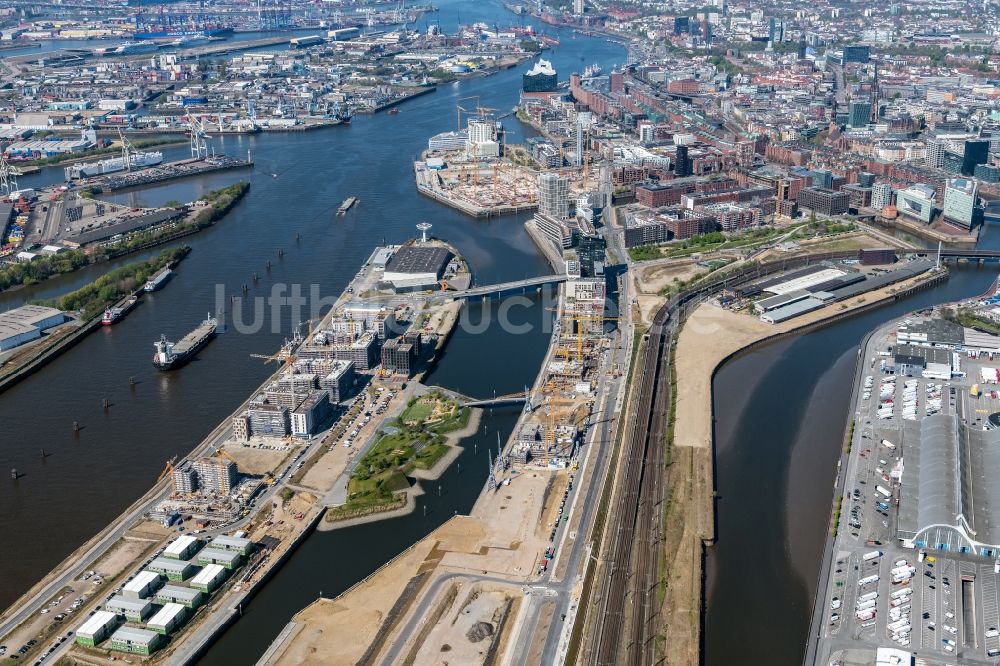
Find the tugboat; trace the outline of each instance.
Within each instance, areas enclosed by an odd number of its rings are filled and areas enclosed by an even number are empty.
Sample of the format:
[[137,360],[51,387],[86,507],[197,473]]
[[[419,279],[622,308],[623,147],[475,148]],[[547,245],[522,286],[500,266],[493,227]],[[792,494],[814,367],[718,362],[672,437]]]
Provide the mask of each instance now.
[[398,114],[400,111],[398,107],[393,107],[387,111],[388,114],[393,115]]
[[138,302],[138,296],[132,295],[121,301],[114,306],[105,310],[102,319],[102,324],[106,326],[112,325],[116,323],[127,314],[130,310],[134,308]]
[[209,314],[206,319],[195,329],[175,344],[167,340],[163,334],[154,344],[155,351],[152,361],[157,368],[163,371],[167,371],[180,366],[188,361],[209,341],[214,337],[219,322]]

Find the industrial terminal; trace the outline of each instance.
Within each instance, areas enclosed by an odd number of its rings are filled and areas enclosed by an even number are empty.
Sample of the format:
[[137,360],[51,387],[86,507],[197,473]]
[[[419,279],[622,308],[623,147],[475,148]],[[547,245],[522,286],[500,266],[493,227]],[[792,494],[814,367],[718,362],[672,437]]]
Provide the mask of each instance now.
[[984,297],[913,314],[875,330],[863,345],[856,382],[856,416],[849,430],[847,465],[841,472],[834,527],[836,537],[830,562],[826,562],[813,622],[818,629],[817,658],[825,663],[864,663],[877,653],[918,652],[937,663],[992,663],[1000,654],[1000,609],[996,606],[1000,576],[1000,538],[990,527],[1000,514],[994,470],[1000,443],[1000,399],[996,390],[1000,381],[1000,336],[995,335],[998,297],[991,292]]

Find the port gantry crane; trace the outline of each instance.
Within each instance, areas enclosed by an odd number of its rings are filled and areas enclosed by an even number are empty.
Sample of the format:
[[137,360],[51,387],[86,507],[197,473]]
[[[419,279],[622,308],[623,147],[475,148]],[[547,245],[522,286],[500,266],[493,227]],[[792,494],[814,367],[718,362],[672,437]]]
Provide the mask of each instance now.
[[211,138],[207,135],[203,122],[192,114],[189,114],[189,126],[191,157],[198,159],[208,158],[208,149],[206,139]]
[[119,126],[118,132],[122,148],[123,169],[127,172],[131,171],[133,163],[133,158],[136,156],[137,152],[133,146],[124,134],[122,129]]
[[11,165],[6,158],[5,154],[0,153],[0,193],[8,197],[14,192],[18,191],[17,176],[22,174],[19,170]]

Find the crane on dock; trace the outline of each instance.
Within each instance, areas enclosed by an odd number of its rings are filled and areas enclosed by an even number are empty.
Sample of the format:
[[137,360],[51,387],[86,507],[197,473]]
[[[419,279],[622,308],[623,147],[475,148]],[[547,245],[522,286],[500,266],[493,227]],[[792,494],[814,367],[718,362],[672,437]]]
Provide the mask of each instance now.
[[4,196],[10,196],[12,192],[18,191],[17,176],[22,174],[19,170],[8,162],[5,154],[0,154],[0,192]]

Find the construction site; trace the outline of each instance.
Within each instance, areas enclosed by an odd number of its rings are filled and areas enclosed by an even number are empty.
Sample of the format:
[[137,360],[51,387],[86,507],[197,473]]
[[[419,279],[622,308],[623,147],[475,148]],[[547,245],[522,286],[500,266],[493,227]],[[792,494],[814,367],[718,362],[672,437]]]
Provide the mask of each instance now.
[[[414,164],[415,182],[419,192],[474,217],[489,217],[536,210],[538,206],[538,176],[549,171],[545,167],[557,166],[559,174],[568,178],[568,195],[572,199],[586,194],[598,180],[589,162],[589,152],[585,154],[581,164],[566,166],[569,146],[559,142],[557,161],[535,157],[523,146],[506,144],[502,118],[495,115],[496,109],[479,106],[477,97],[459,99],[457,106],[457,129],[430,138],[428,148]],[[467,108],[461,104],[464,99],[475,100],[476,106]]]
[[606,295],[605,278],[573,278],[563,286],[553,311],[554,329],[547,355],[531,390],[466,404],[484,407],[524,402],[524,407],[507,443],[488,453],[489,472],[484,488],[469,516],[456,516],[341,597],[316,601],[293,619],[260,661],[265,664],[298,664],[319,652],[335,662],[438,663],[443,655],[462,663],[557,663],[556,652],[564,649],[581,594],[581,573],[588,565],[588,551],[577,537],[595,514],[598,494],[593,489],[603,476],[604,457],[599,453],[610,423],[600,416],[615,407],[622,358],[617,340],[618,319],[605,314]]
[[509,449],[509,463],[544,468],[553,467],[564,468],[570,466],[578,450],[588,417],[592,413],[600,382],[603,378],[602,359],[610,347],[611,336],[607,330],[617,322],[617,318],[604,316],[605,292],[603,278],[573,280],[566,285],[566,295],[558,312],[549,353],[535,387],[529,394],[525,413]]

